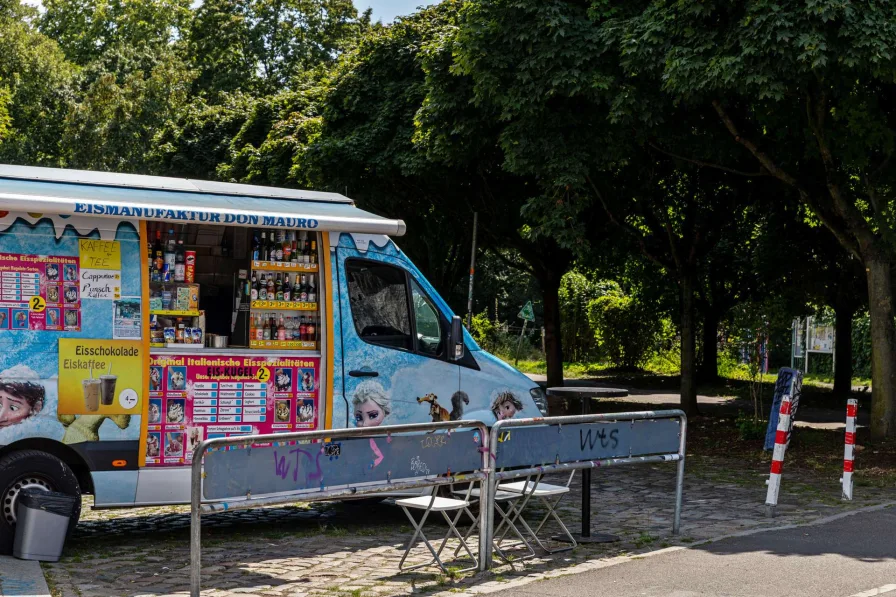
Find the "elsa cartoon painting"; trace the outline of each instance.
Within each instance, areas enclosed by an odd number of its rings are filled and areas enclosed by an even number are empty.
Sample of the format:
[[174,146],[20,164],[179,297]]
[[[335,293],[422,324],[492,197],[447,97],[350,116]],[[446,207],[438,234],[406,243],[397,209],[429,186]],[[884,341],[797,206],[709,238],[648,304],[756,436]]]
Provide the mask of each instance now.
[[391,399],[383,387],[378,382],[366,381],[358,385],[352,398],[352,405],[355,423],[355,427],[373,427],[381,425],[392,411]]

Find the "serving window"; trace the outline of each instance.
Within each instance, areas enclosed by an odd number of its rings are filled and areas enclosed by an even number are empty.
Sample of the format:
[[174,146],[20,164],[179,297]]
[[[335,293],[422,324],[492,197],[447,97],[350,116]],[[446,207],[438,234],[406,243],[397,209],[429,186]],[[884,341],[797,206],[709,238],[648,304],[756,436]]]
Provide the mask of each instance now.
[[162,223],[148,223],[146,248],[150,301],[150,322],[151,344],[154,348],[206,348],[210,349],[239,348],[278,350],[319,351],[321,328],[320,296],[321,292],[319,235],[314,232],[191,224],[173,226]]

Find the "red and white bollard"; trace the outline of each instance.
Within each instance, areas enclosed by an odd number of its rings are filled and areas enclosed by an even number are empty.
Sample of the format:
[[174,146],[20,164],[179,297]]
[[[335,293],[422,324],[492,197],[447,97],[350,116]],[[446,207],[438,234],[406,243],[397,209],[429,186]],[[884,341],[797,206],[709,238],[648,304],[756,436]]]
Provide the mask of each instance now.
[[843,476],[841,479],[843,499],[852,500],[853,494],[853,482],[852,478],[854,467],[854,454],[856,427],[857,405],[857,399],[849,399],[847,402],[847,411],[845,436]]
[[787,434],[790,429],[791,417],[791,397],[788,393],[782,397],[777,426],[771,466],[770,476],[767,482],[768,488],[766,502],[766,512],[768,517],[774,517],[777,505],[783,467],[783,461],[787,446]]

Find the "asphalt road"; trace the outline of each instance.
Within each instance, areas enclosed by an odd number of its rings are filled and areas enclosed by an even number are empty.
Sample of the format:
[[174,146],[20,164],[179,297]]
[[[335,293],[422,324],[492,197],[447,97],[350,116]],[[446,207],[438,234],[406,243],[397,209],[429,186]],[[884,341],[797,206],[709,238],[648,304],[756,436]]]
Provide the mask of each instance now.
[[669,553],[637,559],[587,572],[534,583],[492,594],[501,596],[596,597],[868,597],[879,595],[896,597],[896,507],[883,510],[860,513],[823,524],[779,531],[772,531],[723,540]]

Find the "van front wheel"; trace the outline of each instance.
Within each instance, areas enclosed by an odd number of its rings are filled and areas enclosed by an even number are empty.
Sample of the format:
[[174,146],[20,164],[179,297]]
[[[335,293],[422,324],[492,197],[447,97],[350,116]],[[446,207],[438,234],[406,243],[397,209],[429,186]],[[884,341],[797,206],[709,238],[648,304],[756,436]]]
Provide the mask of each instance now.
[[[21,450],[0,458],[0,554],[9,555],[12,551],[16,520],[16,505],[21,492],[26,489],[35,489],[63,493],[80,498],[81,492],[75,473],[61,460],[44,452],[33,450]],[[80,515],[81,505],[79,500],[72,515],[69,530],[73,529]]]

